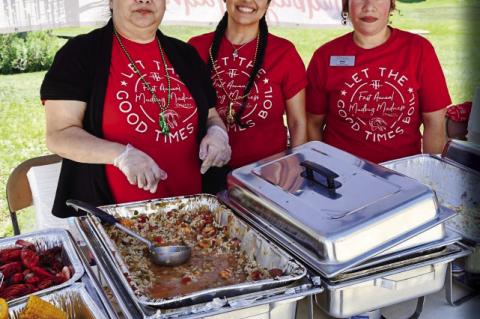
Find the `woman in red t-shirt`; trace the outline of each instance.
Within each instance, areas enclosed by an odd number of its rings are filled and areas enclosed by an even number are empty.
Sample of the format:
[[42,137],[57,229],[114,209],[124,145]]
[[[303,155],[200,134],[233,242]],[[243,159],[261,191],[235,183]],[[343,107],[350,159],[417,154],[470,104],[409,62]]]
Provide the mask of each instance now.
[[446,141],[445,130],[445,116],[446,108],[451,102],[443,72],[432,45],[423,37],[387,26],[389,17],[395,6],[395,0],[344,0],[342,16],[345,24],[348,17],[351,21],[354,31],[327,43],[316,50],[308,67],[307,74],[309,83],[306,91],[308,132],[310,140],[321,140],[358,156],[377,163],[420,153],[422,152],[422,136],[420,128],[423,123],[423,153],[440,153]]
[[190,45],[162,34],[158,29],[165,12],[165,1],[110,0],[112,18],[104,27],[70,40],[57,54],[53,63],[42,84],[41,97],[45,105],[46,117],[47,145],[51,151],[64,157],[53,212],[56,216],[65,217],[76,215],[75,211],[65,206],[65,199],[79,199],[97,205],[135,201],[201,193],[202,175],[212,166],[222,166],[229,161],[231,152],[225,127],[214,107],[216,96],[209,78],[209,72],[198,54]]
[[[270,0],[245,1],[235,0],[226,0],[226,12],[215,31],[192,38],[188,42],[195,47],[202,58],[209,66],[214,87],[217,93],[217,101],[216,108],[227,127],[232,153],[232,157],[228,165],[232,168],[236,168],[285,150],[289,133],[291,146],[296,146],[306,142],[306,122],[304,89],[307,83],[304,65],[293,44],[288,40],[269,34],[265,16]],[[283,118],[286,112],[288,134]]]

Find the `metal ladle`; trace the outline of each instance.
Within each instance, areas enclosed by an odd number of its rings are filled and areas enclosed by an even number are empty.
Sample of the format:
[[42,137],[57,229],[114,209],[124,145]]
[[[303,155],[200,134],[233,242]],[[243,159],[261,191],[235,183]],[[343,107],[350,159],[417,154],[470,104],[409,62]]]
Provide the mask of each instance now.
[[114,226],[120,230],[144,243],[148,246],[151,259],[155,264],[162,266],[176,266],[184,263],[191,257],[191,247],[185,245],[169,246],[157,246],[150,241],[141,236],[124,226],[113,216],[101,209],[85,202],[77,200],[67,200],[66,205],[71,207],[78,211],[79,209],[89,213],[99,218],[103,223]]

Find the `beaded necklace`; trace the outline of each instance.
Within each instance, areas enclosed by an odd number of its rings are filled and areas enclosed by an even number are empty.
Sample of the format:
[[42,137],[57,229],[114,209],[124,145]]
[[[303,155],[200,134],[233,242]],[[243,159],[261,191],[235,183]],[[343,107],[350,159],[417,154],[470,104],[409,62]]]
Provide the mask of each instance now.
[[155,93],[151,87],[137,67],[130,55],[126,49],[122,41],[115,28],[114,27],[113,31],[116,38],[122,50],[132,66],[135,72],[139,77],[152,96],[152,99],[156,102],[160,109],[159,118],[159,122],[158,122],[162,135],[169,135],[170,130],[165,118],[164,112],[169,108],[171,100],[171,85],[170,76],[167,68],[167,64],[162,47],[160,41],[158,37],[156,37],[161,56],[164,66],[165,75],[167,80],[167,103],[164,105],[161,104]]
[[[235,111],[233,107],[234,103],[245,98],[249,95],[250,91],[243,95],[235,98],[230,97],[220,76],[218,72],[218,68],[213,58],[212,50],[212,46],[210,46],[209,51],[209,56],[212,66],[221,88],[225,94],[229,101],[229,102],[225,116],[225,118],[228,124],[233,124],[235,121]],[[257,57],[259,42],[260,31],[257,35],[256,46],[253,62],[254,65]]]

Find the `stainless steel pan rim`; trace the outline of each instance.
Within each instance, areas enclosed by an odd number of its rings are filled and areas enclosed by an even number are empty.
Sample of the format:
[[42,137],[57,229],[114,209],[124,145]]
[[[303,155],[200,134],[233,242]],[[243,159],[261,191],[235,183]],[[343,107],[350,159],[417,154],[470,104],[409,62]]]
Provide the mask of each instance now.
[[354,267],[348,269],[348,272],[352,272],[358,270],[374,266],[380,263],[384,263],[393,259],[403,258],[416,253],[426,251],[433,250],[453,244],[461,240],[461,236],[454,232],[447,229],[446,235],[443,239],[436,241],[417,246],[404,250],[392,253],[388,255],[384,255],[370,259],[365,262]]
[[[470,248],[459,242],[446,246],[440,247],[432,252],[425,252],[424,256],[420,255],[405,256],[401,259],[397,261],[393,261],[392,264],[381,265],[377,265],[361,270],[356,270],[350,273],[343,273],[339,275],[340,279],[333,278],[325,279],[324,282],[326,286],[333,287],[342,287],[361,282],[374,278],[378,278],[384,276],[389,276],[394,274],[424,266],[428,264],[451,262],[455,259],[469,255],[472,252]],[[341,278],[345,275],[344,279]]]
[[141,308],[135,301],[130,299],[130,295],[126,292],[122,282],[118,278],[122,276],[115,270],[111,270],[113,262],[107,255],[108,250],[100,239],[97,232],[90,223],[86,220],[87,216],[81,216],[74,219],[74,222],[79,232],[84,239],[86,244],[96,263],[99,270],[106,280],[107,284],[119,302],[119,306],[123,314],[128,314],[132,313],[136,314],[132,318],[141,318],[140,316]]

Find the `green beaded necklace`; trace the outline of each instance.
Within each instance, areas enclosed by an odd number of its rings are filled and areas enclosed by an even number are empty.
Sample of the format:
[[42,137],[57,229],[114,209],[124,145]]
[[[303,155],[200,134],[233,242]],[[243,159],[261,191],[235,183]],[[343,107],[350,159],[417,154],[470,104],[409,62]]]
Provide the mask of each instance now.
[[164,112],[169,108],[171,100],[171,83],[170,78],[167,67],[167,63],[164,54],[160,41],[158,37],[156,37],[162,60],[164,65],[164,69],[167,81],[167,101],[166,105],[161,105],[159,100],[153,90],[139,70],[131,57],[123,44],[120,37],[117,32],[114,27],[113,31],[116,38],[122,50],[132,66],[135,72],[139,77],[142,81],[145,86],[152,95],[153,100],[157,103],[160,109],[159,118],[159,122],[158,122],[162,135],[169,135],[170,130],[165,118]]

